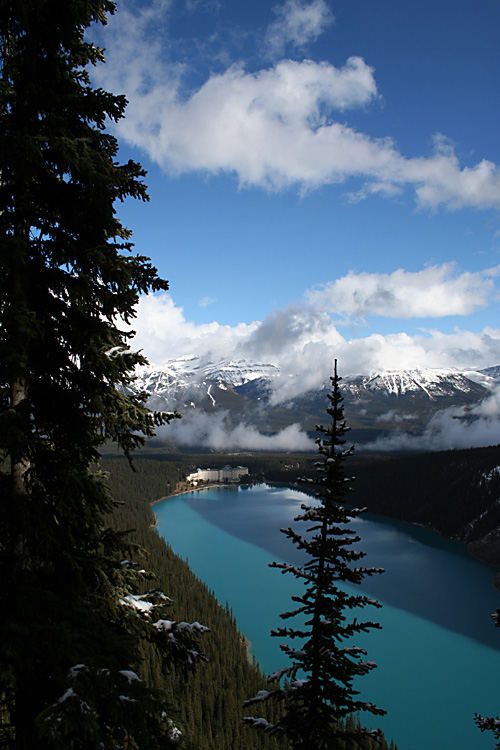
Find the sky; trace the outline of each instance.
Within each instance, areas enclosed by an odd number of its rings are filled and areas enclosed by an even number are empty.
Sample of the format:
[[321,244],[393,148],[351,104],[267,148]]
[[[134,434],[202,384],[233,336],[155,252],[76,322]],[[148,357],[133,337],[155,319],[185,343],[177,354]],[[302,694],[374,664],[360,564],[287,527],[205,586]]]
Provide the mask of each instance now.
[[477,369],[500,364],[500,5],[497,0],[421,0],[417,4],[391,0],[287,0],[283,2],[226,0],[119,0],[117,11],[106,27],[92,30],[92,38],[106,48],[106,63],[92,70],[93,83],[128,97],[127,116],[112,128],[120,143],[119,160],[137,159],[147,171],[150,203],[128,200],[117,209],[124,224],[133,230],[137,251],[150,257],[170,286],[170,291],[142,298],[137,311],[135,343],[155,365],[183,355],[277,363],[301,391],[327,380],[333,356],[338,357],[341,374],[368,373],[387,368],[446,367]]

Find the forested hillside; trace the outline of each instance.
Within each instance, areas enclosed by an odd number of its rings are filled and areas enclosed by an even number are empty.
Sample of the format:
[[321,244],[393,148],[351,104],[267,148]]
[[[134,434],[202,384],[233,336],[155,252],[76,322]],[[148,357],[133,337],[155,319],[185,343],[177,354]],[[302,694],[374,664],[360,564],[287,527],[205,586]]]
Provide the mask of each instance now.
[[[103,461],[104,468],[109,472],[109,482],[113,495],[121,503],[109,519],[116,529],[133,529],[132,538],[143,550],[145,567],[156,575],[156,581],[147,585],[157,585],[172,598],[171,619],[198,621],[210,628],[210,633],[205,634],[202,643],[207,662],[198,666],[187,680],[173,670],[167,677],[163,676],[153,648],[143,650],[142,675],[155,687],[166,689],[172,708],[172,715],[183,733],[184,747],[190,750],[251,750],[255,748],[288,748],[287,742],[253,731],[242,724],[243,701],[256,693],[266,681],[256,666],[249,661],[245,642],[232,616],[228,602],[224,607],[154,530],[154,518],[150,503],[175,489],[185,470],[182,461],[159,458],[136,458],[136,471],[132,472],[126,459],[108,458]],[[396,750],[395,745],[365,739],[362,746],[350,744],[350,748]],[[245,714],[251,713],[251,709],[245,708]]]
[[152,471],[150,487],[141,461],[140,473],[133,475],[126,462],[114,462],[110,480],[114,496],[124,502],[112,516],[112,524],[118,529],[134,529],[133,538],[142,548],[144,566],[155,573],[156,580],[152,583],[173,598],[169,614],[172,619],[191,622],[198,621],[210,628],[210,635],[204,635],[202,646],[208,660],[206,664],[200,664],[187,680],[173,670],[168,679],[164,680],[153,648],[143,651],[142,675],[155,686],[166,689],[176,723],[184,734],[187,747],[208,750],[215,748],[272,748],[278,746],[272,739],[255,737],[243,727],[241,722],[242,704],[245,697],[260,684],[258,670],[248,661],[245,644],[237,629],[229,611],[222,608],[203,584],[197,580],[183,561],[179,559],[151,527],[155,520],[148,502],[158,496],[156,476]]
[[[383,455],[354,454],[350,460],[350,470],[355,477],[351,499],[352,504],[367,506],[369,511],[400,520],[424,525],[445,536],[469,543],[477,541],[494,532],[500,522],[500,446],[415,454]],[[249,468],[248,481],[263,481],[293,484],[302,476],[315,477],[314,456],[310,454],[166,454],[146,448],[142,453],[137,465],[147,470],[147,480],[144,479],[144,490],[151,499],[169,494],[187,474],[199,467],[243,464]],[[140,471],[133,480],[141,485]],[[121,459],[108,457],[107,463]],[[128,479],[122,479],[126,486]]]
[[443,535],[468,542],[479,538],[495,529],[500,524],[500,447],[492,447],[465,450],[371,458],[353,458],[351,465],[357,477],[354,494],[356,504],[365,503],[371,511],[398,519],[422,524],[433,528]]
[[[150,502],[186,488],[185,476],[199,466],[215,466],[243,464],[251,470],[247,481],[295,484],[300,476],[314,476],[314,456],[295,454],[198,455],[166,454],[146,447],[134,461],[136,471],[132,472],[125,458],[109,455],[103,459],[113,494],[122,504],[112,516],[112,524],[117,528],[135,529],[132,537],[145,551],[145,566],[157,575],[157,584],[172,597],[171,618],[190,621],[197,620],[210,627],[211,632],[204,636],[203,646],[208,659],[187,681],[173,671],[167,678],[162,677],[152,649],[143,653],[142,672],[153,685],[166,689],[176,720],[183,730],[186,747],[196,750],[288,747],[285,741],[250,731],[242,725],[242,702],[263,686],[263,675],[249,662],[243,637],[238,631],[228,605],[222,606],[155,532]],[[500,473],[500,448],[491,447],[480,449],[394,456],[352,456],[349,466],[356,479],[351,497],[352,504],[367,506],[369,511],[434,528],[441,534],[468,542],[493,534],[499,523]],[[315,492],[314,484],[300,484],[305,490]]]

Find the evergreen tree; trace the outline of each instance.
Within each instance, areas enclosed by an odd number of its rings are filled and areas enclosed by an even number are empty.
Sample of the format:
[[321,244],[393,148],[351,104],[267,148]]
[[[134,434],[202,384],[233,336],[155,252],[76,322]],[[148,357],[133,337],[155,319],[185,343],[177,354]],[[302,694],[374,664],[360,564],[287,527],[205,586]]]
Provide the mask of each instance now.
[[170,720],[163,696],[148,689],[133,671],[141,638],[152,642],[163,656],[163,669],[177,660],[188,665],[200,657],[195,638],[203,628],[196,623],[176,623],[166,619],[167,597],[155,591],[144,594],[144,573],[119,554],[128,545],[122,535],[106,530],[103,519],[113,506],[102,475],[92,470],[104,441],[114,440],[128,453],[173,415],[152,415],[145,409],[143,397],[123,395],[136,365],[146,361],[127,347],[132,334],[121,331],[118,321],[131,322],[139,294],[168,288],[147,258],[132,253],[131,233],[119,222],[113,205],[129,196],[147,200],[142,167],[134,162],[118,164],[116,139],[104,130],[107,122],[122,118],[127,100],[91,86],[86,66],[103,61],[103,52],[84,37],[91,22],[106,23],[106,15],[115,11],[112,0],[0,0],[0,536],[1,623],[0,628],[0,731],[3,744],[19,748],[157,747],[172,744],[179,736]]
[[[495,746],[496,750],[500,750],[500,716],[492,717],[486,717],[477,713],[475,715],[475,721],[481,732],[488,731],[492,731],[497,743]],[[500,627],[500,607],[491,615],[496,627]]]
[[360,583],[365,576],[377,573],[382,569],[358,567],[356,563],[365,553],[352,548],[361,538],[346,525],[361,513],[360,509],[348,510],[340,504],[350,489],[343,464],[353,449],[342,450],[346,429],[336,360],[332,379],[332,389],[328,396],[330,404],[326,411],[331,418],[331,426],[316,428],[323,435],[316,440],[321,458],[316,464],[319,474],[318,504],[302,504],[302,513],[294,519],[308,525],[304,534],[290,528],[281,530],[306,556],[304,564],[271,563],[284,573],[292,573],[303,585],[301,592],[291,598],[298,605],[294,610],[281,614],[282,619],[300,617],[303,623],[295,627],[279,627],[271,635],[300,641],[297,645],[282,644],[281,648],[291,661],[291,665],[271,675],[270,679],[284,682],[260,692],[245,705],[270,700],[283,701],[284,709],[279,722],[270,722],[263,718],[244,717],[249,725],[273,734],[285,735],[293,747],[305,750],[319,750],[342,747],[343,740],[355,747],[357,741],[369,743],[370,739],[379,735],[379,730],[356,728],[344,721],[355,712],[366,711],[376,714],[386,713],[371,703],[359,699],[352,682],[357,676],[366,674],[377,665],[364,659],[366,651],[360,647],[343,643],[353,636],[380,627],[379,623],[347,618],[347,610],[382,605],[362,594],[351,593],[350,585]]

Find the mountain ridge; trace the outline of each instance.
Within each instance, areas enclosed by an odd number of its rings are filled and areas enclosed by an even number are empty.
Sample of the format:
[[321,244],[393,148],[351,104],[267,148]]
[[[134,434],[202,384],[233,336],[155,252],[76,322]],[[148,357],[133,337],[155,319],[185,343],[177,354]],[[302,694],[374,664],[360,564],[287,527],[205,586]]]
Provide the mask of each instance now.
[[[253,381],[263,379],[271,381],[281,376],[280,368],[276,364],[257,362],[241,359],[223,359],[218,362],[203,359],[194,355],[170,360],[161,365],[147,365],[136,369],[137,383],[145,385],[144,390],[150,391],[152,383],[161,383],[166,387],[204,381],[217,382],[234,387],[239,387]],[[368,373],[344,376],[342,387],[361,381],[364,389],[387,389],[389,393],[403,393],[408,390],[422,389],[427,392],[428,385],[432,387],[447,380],[454,379],[458,388],[461,382],[464,390],[468,390],[467,380],[491,388],[500,380],[500,365],[478,370],[447,368],[406,368],[379,370],[373,370]]]
[[[238,359],[207,360],[194,356],[187,356],[165,362],[161,367],[151,365],[138,368],[136,379],[130,389],[133,393],[147,392],[149,408],[168,411],[179,410],[188,420],[201,415],[223,417],[225,425],[230,428],[240,424],[251,425],[264,434],[274,434],[291,425],[296,425],[310,436],[314,436],[315,425],[324,420],[328,384],[293,397],[279,400],[275,394],[285,378],[276,364]],[[436,413],[451,407],[473,408],[490,395],[500,381],[500,365],[481,370],[459,370],[452,368],[425,368],[374,370],[368,374],[344,376],[341,384],[348,421],[356,441],[364,442],[397,430],[418,434]]]

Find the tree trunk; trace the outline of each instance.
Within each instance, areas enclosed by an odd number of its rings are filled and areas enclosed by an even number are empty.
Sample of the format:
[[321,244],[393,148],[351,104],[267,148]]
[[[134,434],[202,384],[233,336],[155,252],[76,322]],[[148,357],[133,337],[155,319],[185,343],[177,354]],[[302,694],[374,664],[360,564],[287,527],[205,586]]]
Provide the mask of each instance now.
[[[26,495],[27,491],[26,484],[26,475],[30,467],[30,461],[28,455],[11,455],[11,471],[13,494],[18,496],[21,495]],[[26,384],[24,378],[18,378],[12,383],[11,390],[11,408],[17,409],[26,398]]]

